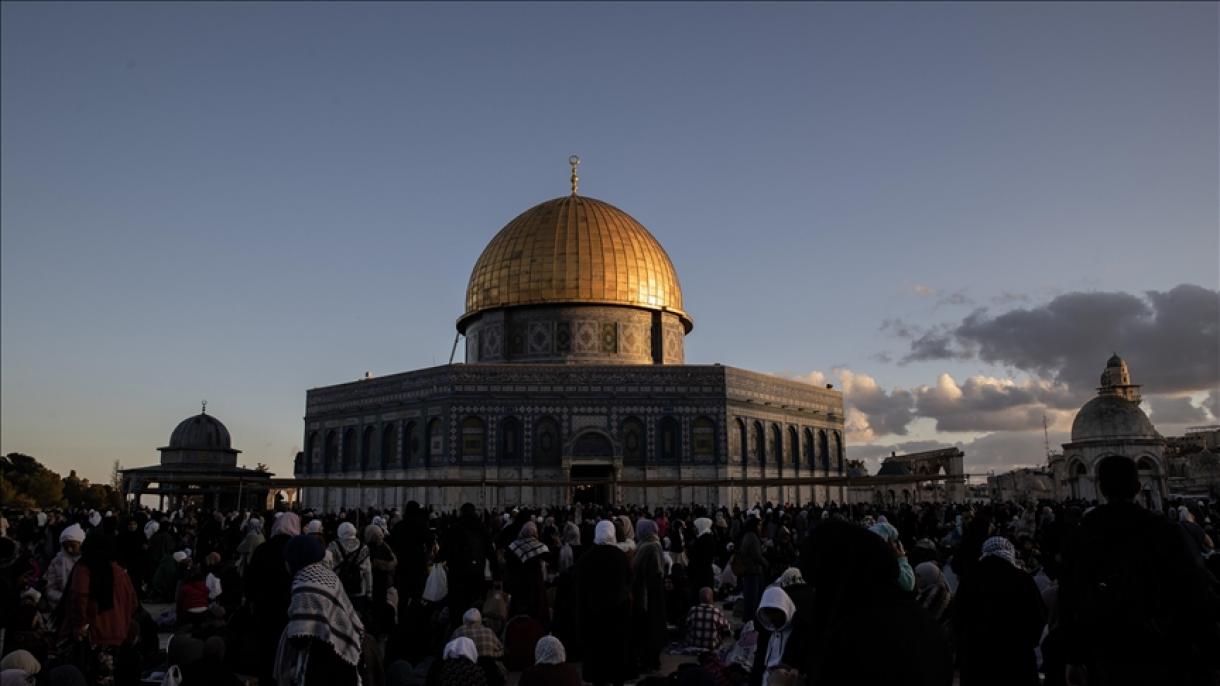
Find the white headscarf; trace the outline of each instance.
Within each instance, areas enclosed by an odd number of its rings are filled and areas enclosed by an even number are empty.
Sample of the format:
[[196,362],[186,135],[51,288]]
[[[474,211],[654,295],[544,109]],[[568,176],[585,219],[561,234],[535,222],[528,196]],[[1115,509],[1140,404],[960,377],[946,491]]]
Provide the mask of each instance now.
[[464,613],[463,618],[463,623],[469,625],[477,625],[482,623],[482,616],[479,610],[474,608],[471,608]]
[[73,524],[64,529],[59,536],[59,542],[62,543],[66,541],[74,541],[80,543],[85,540],[86,534],[82,527],[78,524]]
[[349,522],[345,522],[339,526],[337,532],[338,539],[344,540],[355,539],[357,535],[357,531],[355,525]]
[[536,644],[535,653],[535,664],[539,665],[548,664],[561,664],[566,662],[566,652],[561,640],[551,635],[540,638]]
[[159,530],[160,526],[158,522],[154,520],[149,520],[146,524],[143,531],[147,539],[151,539]]
[[594,543],[598,545],[617,545],[617,541],[614,523],[608,520],[602,520],[597,523],[595,528]]
[[694,520],[693,524],[696,532],[696,538],[710,532],[713,524],[711,519],[705,517],[701,517]]
[[473,641],[469,638],[463,636],[452,640],[445,646],[442,654],[443,659],[451,659],[464,658],[469,660],[473,663],[477,663],[478,658],[477,649]]

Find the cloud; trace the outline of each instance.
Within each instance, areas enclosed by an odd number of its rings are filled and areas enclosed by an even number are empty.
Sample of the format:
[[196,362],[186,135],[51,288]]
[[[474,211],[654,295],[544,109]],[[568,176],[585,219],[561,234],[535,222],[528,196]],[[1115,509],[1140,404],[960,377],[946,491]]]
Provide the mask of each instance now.
[[1031,299],[1027,294],[1019,293],[1012,293],[1007,291],[1003,291],[998,295],[990,298],[990,303],[997,305],[1006,305],[1018,302],[1027,302]]
[[[963,451],[965,471],[969,474],[980,474],[993,471],[1000,472],[1019,467],[1042,466],[1046,464],[1046,440],[1042,432],[1002,431],[987,434],[971,440],[952,442],[928,440],[902,442],[891,445],[870,444],[860,445],[847,445],[847,458],[864,460],[871,473],[875,474],[882,460],[893,452],[901,455],[949,447],[957,447]],[[1053,431],[1049,434],[1051,451],[1057,452],[1068,439],[1068,433]]]
[[1209,411],[1214,420],[1220,420],[1220,391],[1216,390],[1212,390],[1208,395],[1203,404]]
[[1040,380],[1028,379],[1019,383],[1014,380],[982,376],[971,376],[959,385],[951,374],[941,373],[934,386],[921,386],[914,391],[916,415],[933,419],[937,430],[947,432],[1012,431],[1040,429],[1045,415],[1052,424],[1063,424],[1082,402],[1064,387]]
[[911,288],[916,294],[922,297],[930,297],[936,295],[937,290],[929,286],[921,284],[916,284]]
[[1143,297],[1121,292],[1077,292],[1060,295],[1042,306],[1014,309],[995,316],[980,308],[957,323],[928,329],[913,338],[903,362],[974,359],[1015,368],[1068,387],[1078,393],[1094,387],[1110,353],[1116,351],[1127,360],[1136,383],[1142,383],[1149,393],[1171,393],[1215,389],[1220,381],[1220,292],[1184,283],[1168,291],[1147,291]]
[[966,306],[974,304],[974,300],[966,295],[962,289],[953,293],[940,297],[936,303],[937,307],[946,306]]
[[1171,424],[1203,424],[1209,420],[1208,413],[1202,408],[1193,405],[1189,396],[1154,396],[1146,398],[1151,412],[1151,419],[1156,425]]

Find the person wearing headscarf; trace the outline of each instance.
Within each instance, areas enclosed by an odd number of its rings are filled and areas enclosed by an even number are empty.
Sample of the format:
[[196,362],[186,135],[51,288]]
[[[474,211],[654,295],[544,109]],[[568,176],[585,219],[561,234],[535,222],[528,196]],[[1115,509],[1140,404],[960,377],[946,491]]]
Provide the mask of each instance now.
[[660,653],[667,640],[666,611],[663,552],[660,545],[658,528],[653,520],[640,519],[635,530],[637,546],[632,563],[632,633],[635,652],[641,671],[652,672],[660,669]]
[[31,675],[37,675],[41,670],[41,663],[28,651],[23,649],[19,649],[8,653],[0,661],[0,670],[17,669],[22,670]]
[[286,623],[285,617],[289,604],[293,576],[286,566],[284,554],[287,543],[294,537],[300,534],[300,519],[296,513],[286,512],[279,515],[273,522],[268,540],[254,550],[245,571],[244,586],[247,601],[251,607],[258,678],[261,686],[270,686],[276,683],[273,672],[280,637]]
[[961,685],[992,684],[998,686],[1036,686],[1039,682],[1035,650],[1040,640],[1045,621],[1045,611],[1041,595],[1029,574],[1016,566],[1015,547],[1005,537],[993,536],[984,541],[981,556],[969,575],[962,578],[954,603],[953,626],[959,658]]
[[476,647],[478,657],[496,659],[503,657],[504,651],[503,645],[495,632],[483,624],[482,615],[476,608],[470,608],[463,616],[463,624],[455,629],[450,638],[455,639],[463,636],[472,640]]
[[629,517],[625,515],[619,515],[613,519],[618,547],[628,555],[629,563],[637,546],[637,542],[635,536],[634,528]]
[[630,661],[631,572],[626,555],[618,546],[613,522],[604,519],[596,524],[594,536],[594,545],[582,555],[576,564],[579,599],[579,628],[583,650],[583,678],[595,686],[609,683],[620,684],[635,674],[634,666]]
[[898,583],[900,588],[906,591],[913,591],[915,584],[914,572],[908,560],[900,538],[899,531],[882,517],[880,521],[867,528],[887,543],[896,557],[898,565]]
[[[949,686],[953,680],[953,655],[946,635],[912,597],[897,586],[897,558],[881,538],[858,525],[831,518],[814,527],[803,543],[800,558],[800,573],[815,595],[808,622],[813,636],[799,644],[806,650],[807,681],[822,686],[844,686],[858,684],[905,684],[913,686]],[[878,659],[877,646],[885,646],[885,659]],[[858,640],[867,634],[869,641]],[[796,615],[800,624],[801,611]]]
[[687,572],[693,590],[715,586],[715,577],[713,566],[718,546],[712,530],[713,523],[711,519],[706,517],[701,517],[694,520],[695,538],[688,546],[688,561]]
[[448,642],[443,649],[441,660],[434,662],[426,681],[427,686],[489,686],[487,670],[478,664],[478,652],[472,640],[465,637],[459,637]]
[[126,571],[115,561],[116,545],[113,537],[99,530],[85,540],[80,559],[73,569],[63,600],[64,610],[60,633],[62,638],[85,640],[93,647],[91,654],[93,661],[91,672],[97,682],[103,686],[113,683],[116,671],[122,668],[117,663],[119,648],[127,640],[131,623],[139,602]]
[[0,672],[0,686],[35,686],[36,682],[35,676],[19,669],[5,669]]
[[368,548],[373,580],[370,601],[371,632],[377,636],[386,633],[393,627],[396,617],[396,608],[389,601],[397,596],[396,591],[391,598],[390,592],[393,588],[398,561],[392,549],[385,541],[385,530],[374,523],[366,526],[364,533],[365,541]]
[[328,563],[339,578],[348,596],[358,608],[365,609],[372,590],[372,566],[369,548],[360,542],[355,525],[349,522],[344,522],[337,528],[337,538],[330,543],[325,555]]
[[783,588],[777,585],[771,585],[764,592],[754,618],[759,635],[754,667],[751,672],[749,684],[768,684],[775,670],[795,670],[796,666],[788,664],[785,660],[785,655],[791,643],[797,610],[790,597]]
[[255,550],[266,541],[263,532],[263,521],[257,517],[251,517],[244,526],[244,537],[237,547],[237,568],[239,572],[243,572],[250,561]]
[[578,525],[570,521],[564,524],[561,537],[561,546],[558,559],[558,570],[560,574],[572,567],[576,558],[583,550],[580,531]]
[[122,529],[117,535],[116,541],[117,549],[117,560],[126,570],[138,595],[143,597],[145,547],[147,540],[140,528],[140,522],[134,517],[128,517]]
[[550,625],[550,614],[546,590],[546,559],[550,549],[539,540],[536,524],[531,520],[521,525],[516,539],[509,544],[508,553],[505,557],[505,589],[510,595],[510,616],[528,615],[540,623],[544,629]]
[[535,647],[535,664],[524,671],[519,679],[518,686],[581,686],[583,682],[580,673],[573,664],[568,664],[564,645],[557,637],[548,635],[539,639]]
[[79,524],[72,524],[62,530],[59,536],[60,549],[49,565],[45,576],[46,584],[43,595],[43,603],[46,610],[53,613],[58,606],[64,593],[68,579],[74,567],[80,559],[82,544],[85,540],[86,536],[85,532]]
[[919,564],[914,568],[915,578],[915,588],[917,600],[938,622],[945,618],[945,612],[949,605],[952,597],[948,584],[938,564],[932,561],[927,561]]
[[304,686],[317,683],[345,685],[360,683],[358,668],[362,651],[364,628],[337,575],[323,562],[325,551],[317,539],[306,534],[293,537],[284,545],[283,558],[293,576],[286,624],[279,639],[274,674],[279,686]]

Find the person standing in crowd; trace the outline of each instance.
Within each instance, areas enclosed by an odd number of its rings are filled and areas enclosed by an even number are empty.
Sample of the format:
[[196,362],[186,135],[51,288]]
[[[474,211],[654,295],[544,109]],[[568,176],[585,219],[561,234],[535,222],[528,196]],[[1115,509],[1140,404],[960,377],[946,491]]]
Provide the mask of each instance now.
[[73,524],[64,528],[59,536],[60,550],[52,560],[47,570],[45,578],[46,584],[43,594],[43,601],[45,609],[53,614],[57,609],[66,589],[67,583],[73,569],[81,557],[81,547],[87,535],[79,524]]
[[394,588],[395,575],[398,563],[394,552],[385,541],[385,530],[377,524],[371,524],[365,527],[364,535],[369,554],[372,571],[372,585],[369,614],[371,632],[377,635],[384,635],[392,628],[396,620],[396,607],[391,603],[391,599],[397,600],[397,592],[391,593]]
[[767,563],[763,554],[761,541],[758,535],[760,521],[756,514],[747,518],[741,540],[734,553],[739,561],[741,572],[739,576],[743,589],[744,617],[753,618],[761,598],[764,584],[763,577],[767,569]]
[[119,563],[127,571],[137,595],[143,597],[144,593],[143,586],[144,579],[143,575],[146,539],[141,531],[139,521],[134,517],[127,518],[122,531],[118,534],[116,542],[117,548],[117,559]]
[[937,563],[933,561],[926,561],[918,564],[915,568],[915,589],[918,602],[936,621],[940,622],[946,618],[946,611],[952,599],[952,595],[947,582]]
[[883,539],[891,549],[898,563],[898,586],[905,591],[913,591],[915,586],[915,577],[914,572],[909,562],[901,541],[899,531],[892,525],[885,521],[880,521],[870,525],[869,530]]
[[439,553],[439,561],[445,562],[447,569],[448,591],[447,599],[450,615],[450,626],[455,626],[467,608],[482,606],[487,592],[486,570],[490,568],[493,578],[498,578],[499,568],[490,533],[480,520],[475,506],[469,502],[461,506],[458,520],[450,525],[443,539]]
[[359,667],[362,649],[364,628],[337,575],[324,563],[325,549],[313,536],[298,535],[291,538],[283,548],[284,559],[292,575],[290,601],[287,611],[287,622],[279,638],[274,673],[278,686],[305,686],[319,683],[338,686],[360,684]]
[[581,536],[579,528],[575,523],[569,521],[563,525],[561,541],[562,545],[559,552],[558,565],[558,572],[562,574],[574,565],[575,560],[582,548],[581,543]]
[[254,552],[266,540],[263,534],[263,521],[257,517],[251,517],[244,526],[245,535],[236,550],[238,571],[244,573],[245,569],[249,564]]
[[372,566],[369,548],[359,541],[355,525],[350,522],[344,522],[338,527],[336,540],[331,542],[326,552],[327,561],[341,582],[346,593],[353,605],[363,612],[367,611],[373,583],[372,574]]
[[518,682],[518,686],[582,686],[583,682],[580,674],[574,665],[568,664],[564,646],[560,640],[553,636],[543,636],[537,643],[535,649],[535,664],[523,672]]
[[1220,638],[1217,634],[1217,601],[1199,557],[1194,554],[1180,526],[1135,504],[1140,488],[1139,475],[1132,459],[1117,456],[1104,458],[1098,465],[1098,484],[1106,503],[1087,512],[1063,549],[1064,563],[1059,587],[1060,619],[1068,683],[1107,686],[1146,684],[1172,684],[1178,686],[1215,685],[1220,659]]
[[[859,684],[903,684],[911,686],[951,686],[954,677],[951,647],[942,630],[909,594],[897,587],[897,561],[892,551],[878,536],[855,524],[831,519],[813,528],[803,544],[800,559],[801,576],[813,588],[814,598],[811,621],[812,639],[803,643],[808,653],[808,682],[820,686],[845,686]],[[884,646],[884,659],[878,659],[877,646]],[[859,636],[869,636],[869,641],[860,641]]]
[[695,540],[689,544],[687,574],[692,587],[696,592],[703,587],[715,587],[715,578],[713,568],[714,560],[717,554],[717,543],[712,531],[712,519],[705,517],[701,517],[694,520]]
[[85,667],[99,686],[109,686],[117,682],[122,683],[131,677],[127,665],[121,663],[119,649],[128,639],[131,623],[139,603],[126,571],[116,563],[116,543],[110,536],[97,529],[83,544],[81,558],[73,569],[62,601],[64,608],[60,637],[77,641],[79,647],[86,648],[87,657],[78,653],[76,658],[89,660]]
[[583,648],[583,678],[594,686],[609,684],[620,685],[635,674],[630,661],[631,574],[626,555],[617,545],[614,522],[604,520],[596,523],[593,546],[582,555],[576,564],[579,611],[579,626]]
[[984,542],[980,559],[958,588],[953,623],[959,657],[961,685],[1038,686],[1039,680],[1035,651],[1045,625],[1045,611],[1040,592],[1028,573],[1017,567],[1015,547],[1005,537],[993,536]]
[[532,521],[527,521],[520,526],[517,537],[508,546],[508,551],[505,557],[505,589],[509,593],[511,606],[510,616],[528,615],[538,622],[544,629],[550,625],[550,614],[547,600],[545,567],[549,548],[538,539],[537,525]]
[[657,525],[653,520],[639,519],[635,528],[637,546],[632,563],[632,631],[635,653],[641,671],[650,672],[660,670],[660,653],[667,640],[666,603],[664,591],[664,566]]
[[280,637],[286,623],[285,616],[289,606],[293,574],[285,564],[284,550],[287,544],[292,538],[300,534],[300,521],[297,514],[290,512],[278,514],[272,525],[270,538],[253,552],[244,579],[248,602],[251,608],[258,676],[261,686],[273,686],[276,682],[273,676],[274,665]]

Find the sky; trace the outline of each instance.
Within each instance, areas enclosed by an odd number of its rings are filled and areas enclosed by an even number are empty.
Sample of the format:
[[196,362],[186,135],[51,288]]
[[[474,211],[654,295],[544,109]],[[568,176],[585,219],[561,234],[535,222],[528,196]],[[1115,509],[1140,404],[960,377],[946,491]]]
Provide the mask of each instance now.
[[126,466],[153,464],[175,425],[208,401],[208,411],[226,423],[246,465],[262,462],[285,476],[302,441],[305,389],[447,362],[470,271],[487,240],[522,210],[567,192],[568,155],[581,155],[581,192],[625,209],[654,233],[673,259],[695,327],[686,342],[687,362],[724,364],[837,386],[846,392],[849,457],[866,458],[946,444],[962,445],[972,474],[1045,461],[1045,439],[1060,444],[1113,351],[1127,358],[1153,421],[1168,436],[1220,416],[1220,274],[1217,5],[1209,3],[829,3],[495,3],[5,3],[0,13],[0,450],[32,454],[54,469],[105,481],[115,460]]

